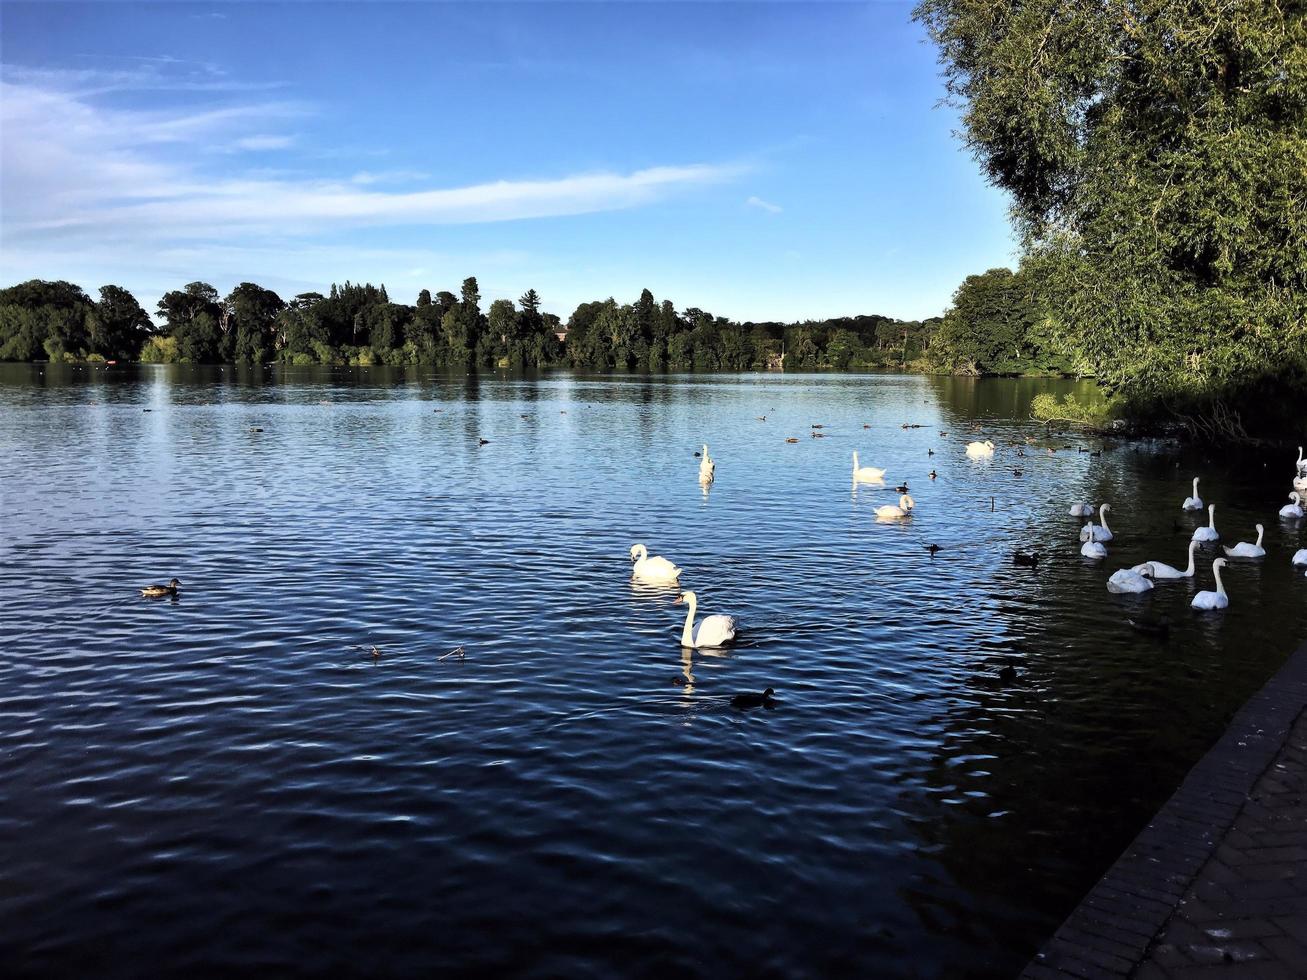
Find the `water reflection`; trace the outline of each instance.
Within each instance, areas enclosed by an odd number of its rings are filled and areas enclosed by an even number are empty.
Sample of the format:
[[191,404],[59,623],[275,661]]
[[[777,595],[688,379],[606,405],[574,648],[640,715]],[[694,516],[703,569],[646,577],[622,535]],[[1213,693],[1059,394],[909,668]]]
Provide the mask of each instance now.
[[[0,912],[17,942],[1,950],[17,973],[100,973],[86,950],[127,948],[177,973],[191,964],[328,974],[366,944],[379,972],[616,973],[635,959],[689,975],[748,972],[763,960],[779,975],[1012,974],[1174,786],[1233,711],[1305,632],[1304,579],[1288,564],[1302,531],[1268,517],[1282,502],[1285,475],[1262,461],[1047,434],[1026,421],[1035,392],[1087,394],[1076,384],[903,377],[444,374],[424,369],[0,368],[0,602],[13,629],[0,656],[0,832],[26,845],[0,868]],[[1230,530],[1264,523],[1267,559],[1228,566],[1229,610],[1201,618],[1187,607],[1201,581],[1162,582],[1144,598],[1108,594],[1109,570],[1184,552],[1203,515],[1178,510],[1195,474]],[[682,584],[746,623],[734,650],[682,650],[678,588],[633,582],[626,554],[640,540],[682,567]],[[1071,499],[1113,504],[1109,567],[1080,561]],[[722,455],[723,479],[692,494],[687,466],[704,439]],[[185,603],[142,602],[134,590],[175,575],[188,584]],[[785,711],[730,711],[731,695],[775,687]],[[892,478],[845,489],[854,445]],[[919,502],[910,520],[877,523],[874,509],[898,501],[901,485]],[[979,436],[996,443],[993,464],[968,462],[963,446]],[[1170,623],[1166,634],[1136,630],[1128,620]],[[1017,550],[1041,554],[1035,568],[1014,565]],[[311,894],[311,915],[285,898]]]

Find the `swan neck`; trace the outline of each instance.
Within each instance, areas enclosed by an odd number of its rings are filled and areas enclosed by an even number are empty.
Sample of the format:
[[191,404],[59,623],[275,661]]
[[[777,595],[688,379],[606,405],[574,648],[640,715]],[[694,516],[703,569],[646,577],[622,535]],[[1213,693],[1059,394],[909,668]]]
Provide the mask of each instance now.
[[858,454],[855,450],[852,455],[853,463],[853,469],[856,471],[859,467]]
[[1209,528],[1214,529],[1214,515],[1215,505],[1210,505],[1208,509],[1209,509]]
[[1193,495],[1196,499],[1198,496],[1198,490],[1199,478],[1195,477],[1193,480]]
[[1217,595],[1226,596],[1221,575],[1221,565],[1214,565],[1213,570],[1217,588],[1216,589]]
[[1256,541],[1256,546],[1260,548],[1262,546],[1264,531],[1264,527],[1260,526],[1258,528],[1258,533]]
[[688,608],[682,635],[682,646],[687,647],[693,647],[693,624],[697,606],[696,598],[692,597],[687,600],[688,604]]
[[1186,571],[1187,576],[1192,577],[1195,573],[1195,554],[1199,542],[1196,540],[1191,540],[1188,553],[1188,565]]
[[1100,520],[1100,525],[1104,531],[1110,531],[1106,518],[1107,504],[1102,504],[1099,512]]

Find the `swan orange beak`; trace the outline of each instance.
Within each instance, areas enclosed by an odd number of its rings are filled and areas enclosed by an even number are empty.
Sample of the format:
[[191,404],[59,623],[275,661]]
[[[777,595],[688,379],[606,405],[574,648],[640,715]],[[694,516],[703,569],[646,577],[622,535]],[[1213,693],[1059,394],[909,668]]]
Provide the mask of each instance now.
[[684,598],[683,594],[678,594],[673,604],[684,604]]

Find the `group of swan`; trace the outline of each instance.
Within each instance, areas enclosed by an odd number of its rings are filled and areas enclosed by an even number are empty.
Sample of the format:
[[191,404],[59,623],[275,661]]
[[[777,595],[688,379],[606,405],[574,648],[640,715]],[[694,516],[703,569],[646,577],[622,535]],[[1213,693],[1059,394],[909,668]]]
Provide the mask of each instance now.
[[[677,604],[688,603],[689,607],[683,629],[681,641],[682,646],[696,649],[722,647],[733,640],[737,630],[737,621],[734,616],[720,615],[708,615],[696,626],[694,622],[697,611],[697,595],[692,591],[683,591],[675,600]],[[682,570],[669,560],[660,556],[649,556],[646,546],[641,543],[635,543],[630,550],[633,578],[651,584],[677,585]]]

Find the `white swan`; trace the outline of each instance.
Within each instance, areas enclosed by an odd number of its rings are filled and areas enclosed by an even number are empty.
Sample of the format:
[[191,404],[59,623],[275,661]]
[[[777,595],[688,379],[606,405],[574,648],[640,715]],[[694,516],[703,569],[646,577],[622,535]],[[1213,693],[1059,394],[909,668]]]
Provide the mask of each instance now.
[[882,482],[885,473],[885,469],[873,467],[859,467],[859,461],[858,454],[855,450],[852,455],[853,465],[852,475],[855,482]]
[[1296,468],[1298,472],[1307,474],[1307,458],[1304,457],[1303,452],[1303,446],[1298,446],[1298,458],[1296,462]]
[[646,546],[640,542],[630,548],[630,557],[633,562],[632,577],[649,583],[676,583],[682,570],[670,561],[660,556],[649,557]]
[[1266,553],[1262,545],[1264,529],[1262,524],[1256,524],[1257,538],[1255,545],[1244,542],[1239,542],[1234,547],[1224,547],[1226,555],[1233,558],[1257,558],[1264,557]]
[[1195,573],[1195,553],[1200,543],[1195,540],[1191,540],[1188,550],[1188,567],[1182,571],[1168,564],[1154,561],[1148,562],[1135,566],[1133,570],[1142,573],[1145,567],[1151,567],[1151,575],[1154,580],[1192,578]]
[[[1107,557],[1107,550],[1104,545],[1095,540],[1086,540],[1081,547],[1081,554],[1085,557],[1093,559],[1101,559]],[[1095,530],[1092,520],[1088,526],[1091,536]]]
[[1223,587],[1220,570],[1226,563],[1226,559],[1218,558],[1213,561],[1213,572],[1217,586],[1216,591],[1201,591],[1195,595],[1191,603],[1192,608],[1200,610],[1216,610],[1228,607],[1228,596]]
[[1208,505],[1209,521],[1209,525],[1197,527],[1192,536],[1192,541],[1205,542],[1214,542],[1219,540],[1219,534],[1215,528],[1214,523],[1214,518],[1215,504]]
[[1301,498],[1299,493],[1295,491],[1289,495],[1293,503],[1283,506],[1279,512],[1279,517],[1290,518],[1302,518],[1304,515],[1304,511],[1301,505]]
[[1113,573],[1107,583],[1108,591],[1115,594],[1140,593],[1153,589],[1154,584],[1151,578],[1151,564],[1145,563],[1142,568],[1147,570],[1142,572],[1137,569],[1121,569]]
[[905,494],[900,496],[899,505],[886,505],[875,508],[875,513],[878,519],[899,519],[909,517],[915,503],[909,495]]
[[1101,527],[1094,527],[1092,521],[1080,531],[1080,541],[1088,541],[1092,539],[1098,541],[1112,541],[1114,536],[1107,524],[1105,513],[1111,509],[1109,504],[1105,503],[1099,507],[1099,514]]
[[1293,488],[1301,494],[1307,493],[1307,476],[1295,476],[1292,481]]
[[1204,504],[1199,496],[1198,489],[1199,477],[1193,478],[1193,494],[1185,499],[1182,505],[1182,509],[1188,511],[1200,511],[1204,508]]
[[688,603],[689,606],[681,638],[682,647],[698,648],[723,646],[734,639],[737,628],[737,622],[734,616],[720,615],[706,616],[696,627],[694,623],[697,607],[697,595],[690,590],[680,594],[676,600],[676,604]]
[[1075,517],[1092,517],[1096,511],[1091,504],[1083,503],[1085,504],[1072,504],[1069,510],[1069,515]]
[[715,462],[710,458],[707,445],[704,443],[702,457],[699,472],[699,481],[705,483],[715,480]]
[[995,444],[991,441],[987,440],[983,442],[978,441],[969,443],[966,448],[966,455],[970,458],[976,459],[983,458],[991,458],[994,454]]
[[1296,550],[1292,557],[1291,564],[1296,567],[1307,567],[1307,548]]

